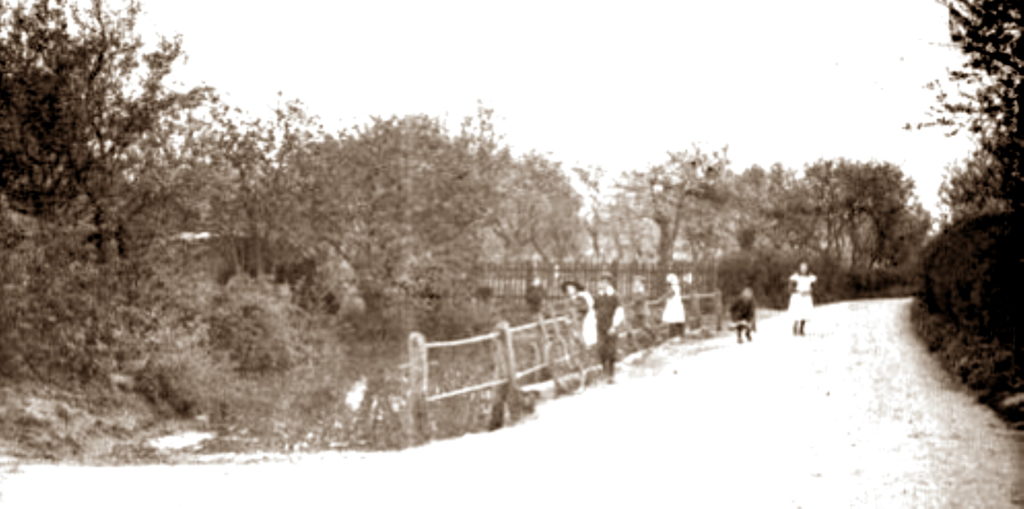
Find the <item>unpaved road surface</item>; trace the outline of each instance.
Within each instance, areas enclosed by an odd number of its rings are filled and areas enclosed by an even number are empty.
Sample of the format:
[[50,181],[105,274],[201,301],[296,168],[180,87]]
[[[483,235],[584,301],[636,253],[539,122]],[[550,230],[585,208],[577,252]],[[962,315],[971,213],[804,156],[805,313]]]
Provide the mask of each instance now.
[[763,322],[753,344],[738,345],[730,338],[664,346],[625,367],[619,383],[543,404],[534,417],[514,427],[492,433],[474,435],[395,453],[324,453],[215,464],[111,467],[28,465],[0,475],[0,507],[392,507],[403,504],[427,507],[603,507],[795,507],[989,508],[1024,507],[1022,439],[1002,425],[993,413],[956,388],[913,336],[907,322],[909,300],[883,300],[820,306],[805,338],[791,338],[784,316]]

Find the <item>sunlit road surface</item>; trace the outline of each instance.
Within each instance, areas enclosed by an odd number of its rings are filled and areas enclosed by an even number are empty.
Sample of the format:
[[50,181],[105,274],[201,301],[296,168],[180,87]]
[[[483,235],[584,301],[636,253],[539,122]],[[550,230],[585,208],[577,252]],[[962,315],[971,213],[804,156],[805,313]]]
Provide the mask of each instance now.
[[763,322],[753,344],[737,345],[732,338],[668,345],[624,367],[618,383],[540,405],[537,415],[514,427],[391,453],[330,453],[286,456],[251,462],[165,466],[100,467],[29,465],[0,477],[0,507],[133,507],[480,507],[784,507],[987,508],[1024,507],[1022,440],[968,395],[959,391],[909,331],[907,299],[845,303],[819,307],[805,337],[792,338],[784,316]]

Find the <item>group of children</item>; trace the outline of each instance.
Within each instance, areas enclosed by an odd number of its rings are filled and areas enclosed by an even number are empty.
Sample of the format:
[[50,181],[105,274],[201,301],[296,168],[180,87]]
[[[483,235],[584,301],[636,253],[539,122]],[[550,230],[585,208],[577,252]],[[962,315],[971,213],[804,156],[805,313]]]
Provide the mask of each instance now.
[[[615,290],[613,276],[606,274],[599,279],[597,295],[592,295],[578,282],[566,281],[560,286],[574,307],[581,323],[581,339],[588,348],[595,347],[608,383],[614,383],[617,348],[616,341],[626,323],[624,307]],[[790,298],[788,310],[794,321],[793,335],[804,335],[806,322],[813,307],[812,287],[817,277],[810,273],[806,263],[801,263],[798,271],[789,277]],[[681,284],[677,275],[669,273],[666,277],[668,292],[658,302],[665,301],[660,321],[668,326],[670,338],[682,338],[685,333],[686,317]],[[756,330],[756,306],[752,289],[747,286],[729,308],[738,343],[754,341],[752,333]],[[637,279],[634,283],[633,317],[640,325],[646,323],[647,304],[643,301],[646,297],[643,280]],[[544,292],[540,278],[535,278],[527,291],[526,300],[533,313],[540,313],[543,305]]]

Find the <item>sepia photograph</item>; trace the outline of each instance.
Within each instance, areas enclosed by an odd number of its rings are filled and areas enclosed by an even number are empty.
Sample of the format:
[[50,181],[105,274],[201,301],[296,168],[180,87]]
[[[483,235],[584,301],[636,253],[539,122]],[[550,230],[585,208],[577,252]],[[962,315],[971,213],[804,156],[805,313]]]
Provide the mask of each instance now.
[[0,508],[404,507],[429,508],[1024,508],[1024,243],[1024,4],[1008,0],[636,0],[289,0],[0,0]]

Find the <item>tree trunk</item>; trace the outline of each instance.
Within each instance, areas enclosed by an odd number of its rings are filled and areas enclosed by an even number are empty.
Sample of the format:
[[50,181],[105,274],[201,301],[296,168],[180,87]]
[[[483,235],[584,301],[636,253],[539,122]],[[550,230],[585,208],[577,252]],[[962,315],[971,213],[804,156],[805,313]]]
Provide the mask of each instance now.
[[591,240],[592,248],[594,252],[594,257],[599,259],[601,254],[600,239],[600,234],[598,225],[594,224],[587,228],[587,230]]

